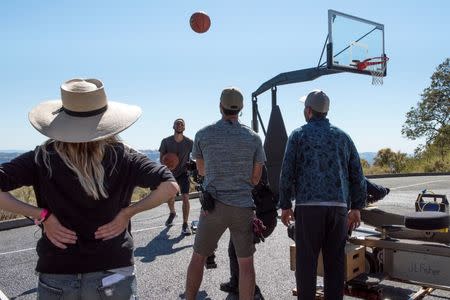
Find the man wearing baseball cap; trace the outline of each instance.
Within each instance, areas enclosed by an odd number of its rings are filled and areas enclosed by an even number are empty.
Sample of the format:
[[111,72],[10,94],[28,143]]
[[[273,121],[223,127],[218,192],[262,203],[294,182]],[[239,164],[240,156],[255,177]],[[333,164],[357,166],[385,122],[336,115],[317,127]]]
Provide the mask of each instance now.
[[[353,229],[359,226],[360,220],[360,210],[365,206],[366,192],[365,178],[363,174],[358,153],[350,137],[344,132],[331,124],[326,117],[329,110],[330,99],[322,90],[314,90],[301,100],[304,104],[304,116],[307,123],[292,132],[288,140],[287,144],[280,177],[280,207],[282,211],[282,222],[287,226],[295,220],[296,260],[296,274],[298,299],[315,299],[318,256],[322,250],[324,270],[324,287],[325,299],[343,299],[345,246],[348,229]],[[292,208],[291,198],[295,198],[295,218]]]
[[255,287],[255,273],[253,261],[253,255],[255,251],[252,223],[254,218],[252,190],[261,178],[262,168],[266,158],[260,137],[252,130],[239,122],[239,114],[243,107],[243,95],[235,86],[223,90],[220,99],[220,111],[222,116],[219,121],[198,131],[195,136],[192,156],[196,161],[199,174],[204,176],[202,198],[201,196],[203,214],[201,214],[193,248],[193,254],[188,269],[186,283],[186,299],[191,300],[195,299],[202,281],[205,262],[207,257],[213,253],[221,236],[228,228],[234,246],[239,266],[239,293],[240,299],[253,299]]

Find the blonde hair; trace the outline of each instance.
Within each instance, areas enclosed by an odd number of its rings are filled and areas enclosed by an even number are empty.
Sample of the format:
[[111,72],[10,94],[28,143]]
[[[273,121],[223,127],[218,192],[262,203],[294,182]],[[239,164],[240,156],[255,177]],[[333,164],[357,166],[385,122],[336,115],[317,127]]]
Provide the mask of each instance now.
[[106,190],[104,179],[105,177],[105,171],[102,162],[107,147],[111,147],[114,161],[111,173],[113,172],[117,161],[117,153],[112,145],[121,142],[117,135],[103,140],[81,143],[70,143],[53,140],[48,140],[39,147],[35,155],[35,161],[39,165],[39,153],[42,153],[42,160],[49,173],[49,177],[53,176],[50,161],[50,154],[47,148],[50,144],[54,144],[54,149],[68,168],[76,174],[81,185],[87,194],[96,200],[100,200],[100,196],[107,198],[108,194]]

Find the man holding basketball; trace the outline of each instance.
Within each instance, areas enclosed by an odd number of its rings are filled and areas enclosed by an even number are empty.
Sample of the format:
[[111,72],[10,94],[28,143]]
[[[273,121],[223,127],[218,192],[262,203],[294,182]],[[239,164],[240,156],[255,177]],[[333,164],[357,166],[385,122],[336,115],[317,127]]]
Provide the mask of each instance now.
[[193,156],[196,160],[199,175],[204,176],[203,189],[204,191],[201,198],[203,214],[201,214],[193,248],[194,251],[188,268],[185,294],[187,300],[194,300],[201,285],[206,258],[213,253],[220,238],[226,229],[230,229],[230,237],[233,242],[239,266],[239,293],[240,299],[253,299],[255,287],[255,274],[253,260],[253,255],[255,251],[252,223],[254,218],[254,205],[251,192],[254,186],[259,182],[265,160],[265,155],[260,137],[248,127],[239,122],[238,116],[243,107],[243,96],[238,89],[231,87],[223,90],[220,99],[220,110],[222,117],[219,121],[198,131],[194,139]]
[[[174,134],[162,140],[159,150],[160,154],[160,160],[163,164],[163,157],[168,153],[175,153],[178,157],[178,165],[174,166],[171,170],[180,188],[182,199],[183,222],[182,229],[182,233],[185,235],[190,235],[191,231],[188,225],[188,220],[190,208],[189,197],[189,187],[190,189],[189,177],[187,171],[187,163],[189,160],[193,145],[193,141],[182,133],[185,131],[185,123],[183,119],[177,118],[173,124]],[[175,202],[175,198],[169,199],[168,204],[170,211],[169,217],[165,223],[166,226],[172,226],[174,218],[176,217]]]

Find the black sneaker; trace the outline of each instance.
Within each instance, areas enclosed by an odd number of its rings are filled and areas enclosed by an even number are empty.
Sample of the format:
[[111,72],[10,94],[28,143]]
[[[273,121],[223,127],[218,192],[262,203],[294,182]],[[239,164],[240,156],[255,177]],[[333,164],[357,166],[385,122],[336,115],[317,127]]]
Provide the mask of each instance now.
[[225,282],[227,283],[221,283],[220,286],[220,290],[228,293],[239,294],[239,290],[237,285],[235,285],[230,282]]
[[173,226],[173,221],[176,216],[176,213],[172,213],[172,211],[169,215],[169,216],[165,223],[165,226]]
[[183,223],[182,227],[182,231],[181,231],[183,235],[191,235],[192,233],[187,223]]
[[262,294],[260,288],[256,285],[255,284],[255,289],[254,300],[263,300],[265,299]]

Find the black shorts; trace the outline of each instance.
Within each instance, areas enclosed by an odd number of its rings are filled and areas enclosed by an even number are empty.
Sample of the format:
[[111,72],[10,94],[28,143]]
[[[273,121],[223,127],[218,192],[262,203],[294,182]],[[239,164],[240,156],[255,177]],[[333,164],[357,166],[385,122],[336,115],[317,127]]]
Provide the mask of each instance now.
[[188,194],[190,189],[190,184],[189,180],[188,175],[187,173],[184,173],[179,176],[175,178],[180,188],[181,195],[182,194]]

